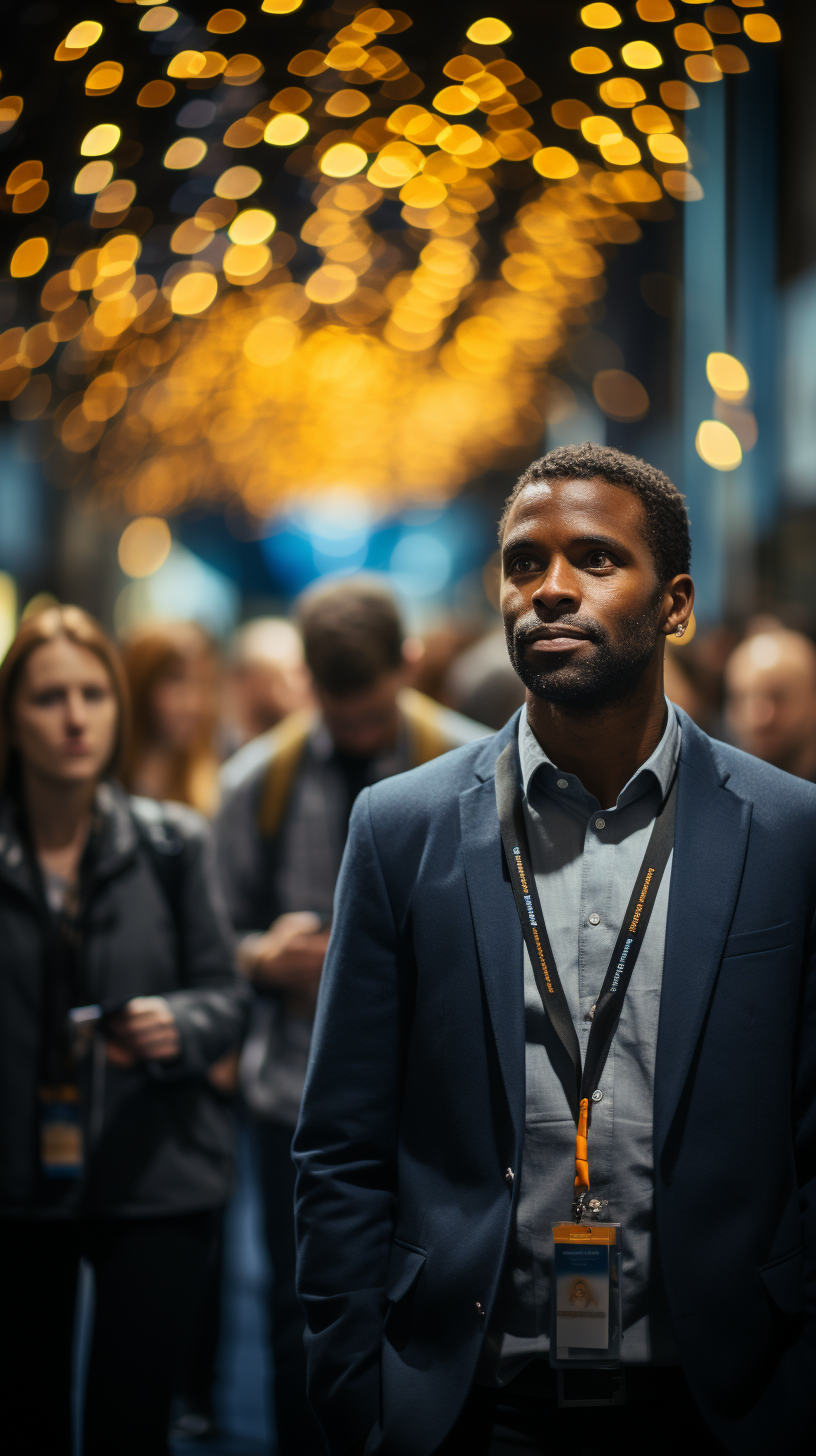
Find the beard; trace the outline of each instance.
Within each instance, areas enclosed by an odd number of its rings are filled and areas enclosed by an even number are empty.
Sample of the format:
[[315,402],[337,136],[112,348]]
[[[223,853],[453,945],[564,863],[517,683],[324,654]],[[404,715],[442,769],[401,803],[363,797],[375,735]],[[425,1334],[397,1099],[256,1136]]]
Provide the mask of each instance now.
[[536,697],[556,704],[594,711],[623,700],[633,691],[653,658],[658,637],[660,595],[650,610],[623,623],[620,639],[616,642],[602,625],[593,619],[567,615],[547,625],[580,630],[593,645],[593,650],[577,658],[571,653],[555,653],[539,656],[534,665],[524,650],[543,624],[533,611],[513,621],[504,621],[507,644],[512,666],[526,688]]

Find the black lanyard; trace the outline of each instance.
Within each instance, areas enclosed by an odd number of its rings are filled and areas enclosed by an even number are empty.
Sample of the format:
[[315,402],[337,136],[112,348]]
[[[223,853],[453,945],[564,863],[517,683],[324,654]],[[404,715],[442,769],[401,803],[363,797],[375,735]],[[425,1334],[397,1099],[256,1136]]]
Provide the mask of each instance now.
[[524,799],[517,739],[513,739],[498,758],[496,769],[496,799],[503,846],[520,923],[542,1005],[574,1067],[575,1077],[571,1108],[577,1126],[574,1217],[579,1221],[589,1195],[587,1128],[590,1100],[601,1079],[625,998],[674,842],[677,784],[677,771],[658,811],[643,861],[636,879],[593,1014],[592,1023],[583,1068],[578,1039],[549,940],[532,867],[524,815]]

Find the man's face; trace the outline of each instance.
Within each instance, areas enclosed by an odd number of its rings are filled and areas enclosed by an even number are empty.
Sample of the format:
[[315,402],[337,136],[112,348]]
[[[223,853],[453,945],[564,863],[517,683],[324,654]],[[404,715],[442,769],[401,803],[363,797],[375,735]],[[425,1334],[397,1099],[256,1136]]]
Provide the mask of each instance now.
[[746,751],[777,766],[795,771],[795,759],[809,749],[816,752],[816,667],[812,644],[795,633],[781,632],[756,635],[738,647],[729,661],[726,674],[728,720],[738,745]]
[[627,696],[660,649],[662,625],[673,600],[658,583],[654,559],[644,536],[645,512],[638,495],[602,480],[565,480],[534,484],[522,490],[511,510],[503,538],[501,604],[511,661],[522,682],[535,696],[556,703],[594,709]]
[[401,670],[383,675],[370,687],[359,692],[339,697],[317,689],[317,695],[324,720],[334,743],[341,752],[360,757],[372,757],[394,746],[399,730],[398,694],[405,681],[405,675]]

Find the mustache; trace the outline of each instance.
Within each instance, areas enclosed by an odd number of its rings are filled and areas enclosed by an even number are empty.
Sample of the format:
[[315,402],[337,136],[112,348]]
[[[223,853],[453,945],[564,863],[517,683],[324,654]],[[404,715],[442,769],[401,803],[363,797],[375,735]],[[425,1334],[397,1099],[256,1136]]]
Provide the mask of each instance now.
[[604,643],[607,639],[607,634],[598,622],[593,619],[574,615],[566,615],[545,621],[540,618],[532,611],[517,619],[513,626],[513,640],[517,646],[523,647],[539,633],[542,627],[570,629],[583,634],[587,639],[596,643]]

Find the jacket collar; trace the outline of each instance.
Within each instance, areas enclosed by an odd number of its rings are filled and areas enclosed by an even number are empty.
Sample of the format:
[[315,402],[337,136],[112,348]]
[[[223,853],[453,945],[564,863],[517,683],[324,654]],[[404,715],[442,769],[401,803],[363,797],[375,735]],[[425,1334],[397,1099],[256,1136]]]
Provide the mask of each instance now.
[[[115,875],[134,855],[138,842],[138,836],[130,810],[128,797],[118,785],[107,782],[98,785],[94,802],[94,820],[91,833],[90,852],[91,878],[95,883]],[[37,894],[25,848],[19,803],[15,794],[6,792],[0,800],[0,880],[36,903]]]
[[480,751],[474,760],[473,771],[477,779],[481,782],[495,777],[496,760],[509,742],[518,737],[519,722],[521,714],[520,707],[497,733],[480,741]]
[[678,710],[682,728],[674,851],[669,898],[655,1070],[654,1129],[655,1166],[665,1174],[676,1153],[682,1119],[677,1117],[714,987],[737,900],[748,843],[753,803],[727,786],[730,775],[716,743],[703,733],[684,712]]

